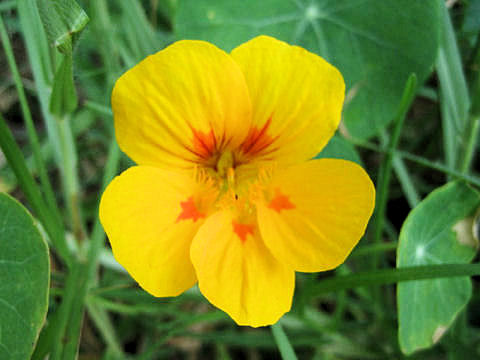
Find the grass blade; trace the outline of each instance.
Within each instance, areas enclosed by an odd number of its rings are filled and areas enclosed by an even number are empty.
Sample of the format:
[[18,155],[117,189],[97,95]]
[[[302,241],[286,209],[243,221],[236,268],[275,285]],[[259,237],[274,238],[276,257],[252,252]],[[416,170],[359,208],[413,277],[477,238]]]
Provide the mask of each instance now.
[[458,48],[454,29],[446,6],[443,6],[443,29],[436,67],[440,86],[440,101],[442,117],[443,131],[443,137],[446,163],[450,168],[457,169],[459,152],[466,126],[467,116],[470,105],[469,95]]
[[325,293],[367,286],[378,286],[392,284],[405,281],[409,281],[431,279],[468,276],[480,276],[480,263],[474,264],[449,264],[422,266],[417,266],[394,269],[385,269],[366,272],[361,272],[348,275],[333,277],[320,281],[307,289],[303,295],[308,299]]
[[271,326],[271,330],[283,360],[297,360],[294,350],[287,337],[280,323],[278,322]]
[[56,218],[57,226],[64,228],[63,227],[62,219],[57,205],[51,184],[49,180],[46,167],[43,158],[38,137],[34,126],[32,117],[23,86],[13,53],[12,47],[2,18],[0,15],[0,35],[9,66],[11,70],[17,90],[24,121],[31,146],[35,163],[37,169],[44,194],[46,197],[47,204]]
[[[387,149],[387,153],[379,171],[379,180],[377,186],[377,194],[376,209],[374,227],[374,243],[380,243],[386,214],[386,207],[388,199],[388,191],[392,170],[392,161],[394,156],[394,152],[398,144],[406,114],[414,98],[417,82],[416,76],[413,74],[408,78],[397,115],[395,121],[395,127]],[[378,267],[379,256],[375,254],[373,257],[373,269]]]
[[40,192],[35,181],[29,172],[22,153],[15,141],[11,132],[0,114],[0,146],[10,166],[13,170],[18,180],[20,186],[36,215],[43,225],[56,249],[61,257],[67,264],[71,264],[71,254],[68,249],[63,232],[63,226],[60,225],[49,209]]

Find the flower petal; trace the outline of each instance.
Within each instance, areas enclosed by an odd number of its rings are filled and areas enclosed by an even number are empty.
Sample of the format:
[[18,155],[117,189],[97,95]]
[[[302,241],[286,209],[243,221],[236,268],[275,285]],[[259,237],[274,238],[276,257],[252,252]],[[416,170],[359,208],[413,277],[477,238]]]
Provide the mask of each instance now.
[[245,137],[250,127],[251,115],[251,105],[246,84],[240,69],[230,56],[213,45],[206,42],[185,40],[177,42],[163,50],[147,58],[121,76],[113,89],[112,102],[117,140],[120,146],[136,163],[143,165],[172,165],[182,167],[190,167],[196,163],[205,163],[217,150],[229,147],[235,148]]
[[334,159],[321,159],[311,161],[274,172],[265,199],[257,204],[258,221],[261,235],[266,245],[277,259],[289,265],[297,271],[314,272],[333,269],[342,263],[362,236],[374,208],[375,194],[374,186],[365,171],[358,165],[350,161]]
[[228,211],[221,211],[209,217],[199,230],[193,241],[191,249],[191,258],[197,274],[200,290],[210,302],[229,314],[239,325],[247,325],[255,327],[273,324],[286,312],[290,310],[294,287],[294,271],[277,261],[270,253],[260,238],[256,224],[247,223],[239,221]]
[[145,290],[156,296],[176,296],[196,283],[196,278],[189,254],[192,239],[207,215],[215,195],[194,182],[193,177],[184,173],[170,172],[147,166],[137,166],[128,169],[110,183],[102,196],[100,207],[100,219],[110,241],[115,258]]
[[249,90],[253,108],[253,124],[250,134],[242,146],[245,159],[256,158],[294,163],[312,158],[325,146],[339,124],[344,96],[345,84],[339,71],[320,57],[297,46],[291,46],[286,43],[267,36],[259,36],[241,45],[232,51],[231,55],[240,66],[245,76]]

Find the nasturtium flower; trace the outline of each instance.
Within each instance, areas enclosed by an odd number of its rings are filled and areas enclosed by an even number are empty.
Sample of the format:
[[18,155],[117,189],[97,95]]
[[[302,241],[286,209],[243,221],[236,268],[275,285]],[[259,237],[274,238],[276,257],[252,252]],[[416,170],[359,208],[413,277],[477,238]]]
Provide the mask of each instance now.
[[114,87],[112,98],[116,135],[120,148],[138,164],[126,170],[112,181],[103,194],[100,206],[100,218],[109,239],[115,257],[147,293],[160,297],[177,296],[198,282],[199,290],[212,304],[226,312],[240,325],[262,326],[274,323],[290,309],[294,290],[295,271],[314,272],[329,270],[341,264],[362,236],[374,207],[374,187],[366,172],[355,163],[337,159],[310,160],[327,144],[339,124],[345,89],[344,81],[339,71],[320,57],[303,49],[266,36],[259,36],[241,45],[229,54],[209,43],[201,41],[179,41],[148,57],[121,76]]

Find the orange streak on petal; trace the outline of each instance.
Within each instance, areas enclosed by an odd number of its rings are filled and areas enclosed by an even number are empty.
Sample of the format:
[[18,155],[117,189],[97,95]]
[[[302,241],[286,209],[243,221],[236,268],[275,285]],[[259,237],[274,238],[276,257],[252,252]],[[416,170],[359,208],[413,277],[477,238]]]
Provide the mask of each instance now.
[[241,145],[241,149],[244,154],[255,155],[259,153],[273,143],[275,139],[268,135],[267,132],[272,120],[272,115],[263,126],[262,128],[253,127],[250,131],[245,140]]
[[193,138],[193,148],[195,153],[200,157],[204,159],[208,159],[215,152],[216,146],[216,139],[213,130],[207,133],[206,132],[198,131],[192,128]]
[[191,219],[195,222],[201,218],[206,218],[205,214],[200,213],[195,205],[193,197],[189,197],[186,201],[179,202],[182,209],[181,213],[179,215],[176,220],[177,223],[182,220],[186,220]]
[[279,213],[283,210],[295,209],[295,205],[290,201],[289,197],[281,193],[279,189],[275,189],[275,195],[272,199],[268,205],[268,207],[278,212]]
[[247,235],[249,234],[253,236],[255,226],[251,224],[244,224],[235,222],[237,221],[232,221],[233,229],[234,233],[243,241],[241,242],[245,242],[246,240]]

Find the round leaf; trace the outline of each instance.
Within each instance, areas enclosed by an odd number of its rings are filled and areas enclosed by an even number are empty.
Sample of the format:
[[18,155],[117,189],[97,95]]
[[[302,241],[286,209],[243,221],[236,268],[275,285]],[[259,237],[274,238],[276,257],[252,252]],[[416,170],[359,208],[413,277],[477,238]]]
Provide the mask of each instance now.
[[186,0],[179,3],[174,27],[178,38],[209,40],[225,50],[229,50],[255,36],[265,33],[293,44],[297,44],[324,57],[342,71],[347,87],[347,102],[344,112],[345,125],[352,136],[363,138],[370,137],[386,126],[393,118],[399,104],[405,83],[410,73],[416,73],[421,84],[429,74],[436,57],[439,38],[441,1],[435,0],[317,0],[238,0],[213,2],[209,0]]
[[[401,229],[397,257],[397,268],[403,267],[440,264],[454,264],[469,263],[475,255],[477,246],[473,231],[473,217],[480,204],[480,198],[478,193],[463,183],[454,181],[434,191],[411,212]],[[399,329],[399,343],[403,352],[409,354],[417,350],[429,347],[436,343],[453,322],[456,316],[468,302],[471,296],[472,288],[469,277],[402,282],[397,286],[397,294]]]
[[45,320],[47,310],[50,268],[48,251],[46,243],[35,225],[34,220],[24,207],[14,199],[4,193],[0,193],[0,282],[1,286],[0,297],[0,359],[21,360],[30,359],[31,354],[39,332]]
[[322,150],[315,158],[333,158],[349,160],[354,162],[362,166],[363,164],[361,159],[353,144],[344,138],[337,134],[335,134],[329,141],[325,147]]

